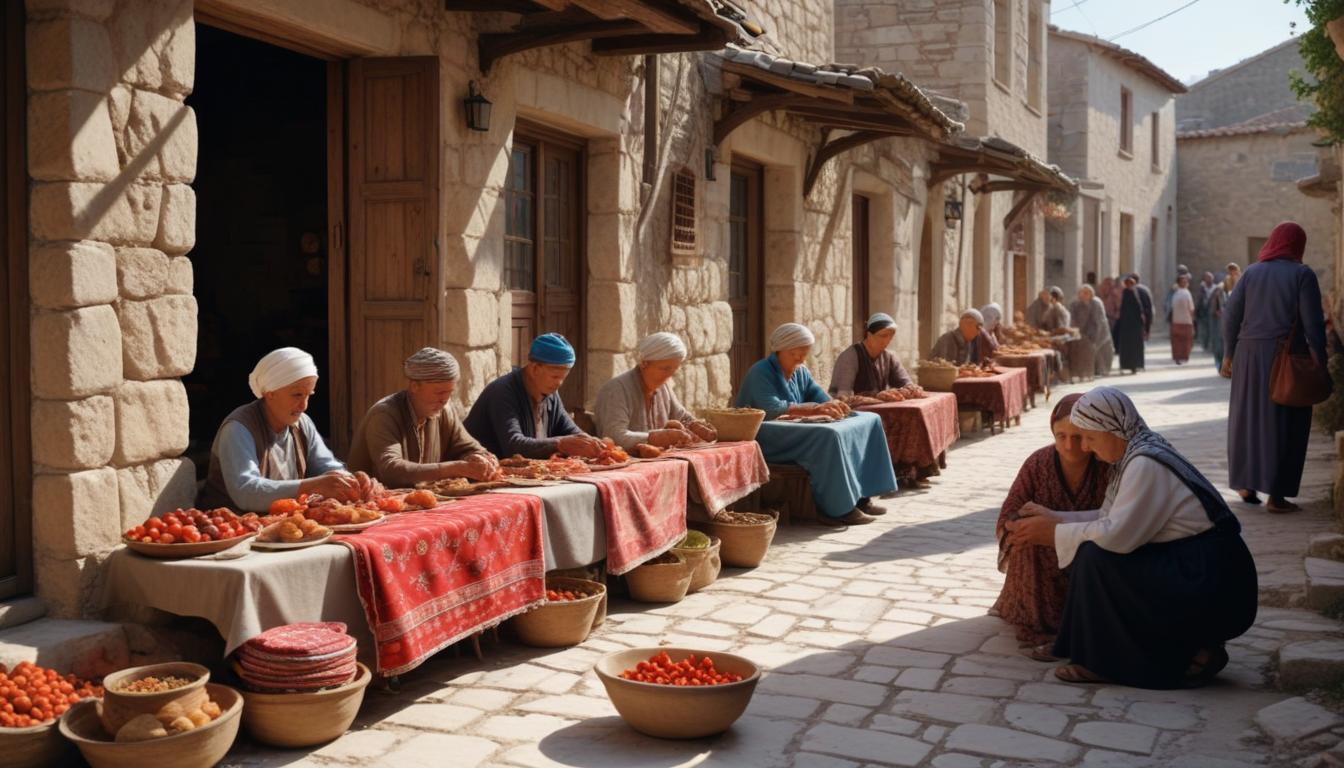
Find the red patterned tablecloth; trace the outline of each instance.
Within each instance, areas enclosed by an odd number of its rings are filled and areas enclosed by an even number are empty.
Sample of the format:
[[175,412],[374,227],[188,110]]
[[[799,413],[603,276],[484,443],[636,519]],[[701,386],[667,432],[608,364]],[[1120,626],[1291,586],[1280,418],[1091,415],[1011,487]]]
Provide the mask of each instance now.
[[996,365],[1006,368],[1022,368],[1027,369],[1029,393],[1048,393],[1051,369],[1050,362],[1056,352],[1043,350],[1024,355],[995,355],[994,360]]
[[390,515],[386,522],[352,535],[339,535],[334,539],[350,549],[354,560],[357,590],[377,646],[377,672],[386,676],[404,673],[449,645],[544,601],[543,509],[541,500],[533,496],[485,494],[462,499],[434,510]]
[[721,442],[710,447],[670,452],[665,457],[683,460],[689,463],[691,472],[691,496],[705,507],[711,516],[719,513],[735,502],[753,493],[769,480],[769,469],[758,443],[754,441],[740,442]]
[[996,421],[1003,422],[1019,417],[1023,411],[1028,392],[1027,370],[1022,368],[1009,368],[996,376],[980,378],[960,378],[953,385],[953,393],[956,397],[959,407],[969,407],[992,412]]
[[636,463],[626,468],[570,476],[569,480],[597,485],[605,520],[608,573],[620,575],[664,552],[686,534],[688,461],[653,461]]
[[881,418],[894,465],[898,468],[906,467],[925,469],[938,464],[939,457],[960,437],[956,395],[943,392],[928,392],[925,398],[876,405],[862,406],[857,410],[875,413]]

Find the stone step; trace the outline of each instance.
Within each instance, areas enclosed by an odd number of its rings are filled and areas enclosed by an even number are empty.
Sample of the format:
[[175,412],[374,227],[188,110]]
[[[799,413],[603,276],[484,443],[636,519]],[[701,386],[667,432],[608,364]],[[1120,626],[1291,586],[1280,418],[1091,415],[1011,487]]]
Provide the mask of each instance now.
[[1309,557],[1305,559],[1306,581],[1306,606],[1316,610],[1334,610],[1344,607],[1344,562],[1317,557]]
[[130,654],[126,633],[121,624],[95,621],[42,618],[0,631],[0,662],[9,667],[26,660],[64,673],[71,672],[86,678],[97,678],[130,665]]
[[1344,639],[1327,638],[1291,643],[1284,646],[1278,652],[1279,687],[1284,690],[1297,692],[1337,686],[1344,683]]
[[1293,742],[1344,724],[1344,718],[1302,697],[1285,700],[1259,710],[1254,717],[1256,724],[1271,738],[1277,742]]
[[39,619],[45,616],[47,610],[45,602],[35,597],[23,597],[0,602],[0,631]]
[[1323,533],[1312,537],[1309,542],[1307,557],[1320,558],[1338,561],[1344,561],[1344,534],[1336,533]]

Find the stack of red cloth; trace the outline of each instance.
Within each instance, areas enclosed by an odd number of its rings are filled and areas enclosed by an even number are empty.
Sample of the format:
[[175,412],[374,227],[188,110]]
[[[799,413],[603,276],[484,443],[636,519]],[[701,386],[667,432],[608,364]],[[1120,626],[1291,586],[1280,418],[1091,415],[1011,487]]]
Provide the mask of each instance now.
[[343,685],[353,680],[357,673],[356,658],[356,639],[346,633],[346,624],[338,622],[306,622],[277,627],[269,630],[243,644],[236,653],[235,670],[250,690],[261,692],[305,692]]

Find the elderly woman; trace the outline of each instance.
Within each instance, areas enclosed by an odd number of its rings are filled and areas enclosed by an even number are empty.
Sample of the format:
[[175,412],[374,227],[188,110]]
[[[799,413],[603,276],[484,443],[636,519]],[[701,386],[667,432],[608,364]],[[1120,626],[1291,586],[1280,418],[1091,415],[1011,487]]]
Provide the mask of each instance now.
[[1098,509],[1102,504],[1111,468],[1082,447],[1081,430],[1071,423],[1070,416],[1081,394],[1071,394],[1060,400],[1051,414],[1050,423],[1055,442],[1032,453],[1023,464],[1003,504],[996,528],[1000,544],[999,568],[1006,576],[1001,592],[991,612],[1014,626],[1019,640],[1033,646],[1053,639],[1059,630],[1068,584],[1067,572],[1061,571],[1054,547],[1046,545],[1015,545],[1009,542],[1006,524],[1018,519],[1020,510],[1029,502],[1052,510],[1069,511]]
[[1115,344],[1119,359],[1119,368],[1133,373],[1145,368],[1145,350],[1144,346],[1145,332],[1145,318],[1141,293],[1138,292],[1136,280],[1131,276],[1127,276],[1122,283],[1120,315],[1115,328]]
[[1194,345],[1196,326],[1196,303],[1189,289],[1190,280],[1188,275],[1180,275],[1168,303],[1170,318],[1169,334],[1173,360],[1178,366],[1188,362]]
[[[763,424],[757,438],[768,463],[798,464],[808,472],[814,500],[821,515],[820,522],[827,525],[866,524],[874,520],[868,513],[880,514],[884,511],[870,504],[871,497],[894,491],[897,485],[881,419],[873,413],[851,412],[844,403],[832,400],[813,379],[803,363],[816,339],[809,329],[793,322],[779,326],[770,337],[771,355],[753,365],[744,378],[735,405],[763,409],[769,422]],[[778,418],[823,415],[840,421],[827,424],[777,423]]]
[[637,347],[637,366],[605,383],[597,394],[594,417],[599,435],[609,438],[630,452],[642,442],[661,448],[717,439],[717,433],[711,425],[695,418],[682,404],[672,391],[669,382],[687,356],[687,347],[677,335],[660,331],[647,337]]
[[1042,645],[1031,654],[1037,659],[1068,658],[1073,662],[1054,671],[1064,682],[1111,682],[1149,688],[1170,688],[1208,683],[1229,661],[1223,644],[1247,631],[1256,616],[1258,592],[1255,564],[1240,535],[1240,524],[1211,483],[1161,436],[1149,429],[1128,397],[1118,389],[1103,386],[1088,392],[1075,406],[1070,420],[1083,432],[1083,447],[1115,467],[1099,510],[1070,513],[1028,503],[1019,512],[1021,519],[1007,523],[1010,545],[1053,545],[1061,567],[1072,567],[1060,632],[1052,648]]
[[1049,303],[1041,316],[1039,327],[1052,334],[1072,327],[1072,319],[1069,311],[1064,304],[1065,295],[1060,287],[1053,286],[1048,289]]
[[832,374],[831,384],[827,392],[833,397],[845,397],[856,394],[870,396],[889,389],[897,389],[914,384],[913,380],[901,363],[888,349],[896,330],[895,321],[889,314],[877,313],[869,318],[865,326],[865,335],[863,340],[846,349],[838,356]]
[[1003,311],[1001,305],[995,302],[984,305],[979,310],[984,320],[984,330],[997,342],[1002,343],[1004,339]]
[[367,494],[373,483],[364,473],[352,474],[334,457],[305,411],[316,387],[318,372],[312,357],[301,349],[288,347],[271,351],[259,361],[247,380],[256,400],[234,410],[223,420],[212,445],[206,482],[199,495],[197,506],[204,509],[226,507],[238,512],[266,512],[272,502],[304,493],[315,493],[342,500],[352,500]]
[[1093,374],[1097,376],[1109,376],[1114,356],[1114,347],[1104,304],[1096,295],[1090,284],[1085,284],[1078,290],[1077,299],[1070,308],[1072,318],[1082,337],[1092,343],[1094,351],[1094,363]]
[[939,338],[930,354],[930,358],[939,358],[958,364],[988,364],[999,344],[984,330],[985,318],[977,309],[967,309],[960,316],[958,328],[948,331]]

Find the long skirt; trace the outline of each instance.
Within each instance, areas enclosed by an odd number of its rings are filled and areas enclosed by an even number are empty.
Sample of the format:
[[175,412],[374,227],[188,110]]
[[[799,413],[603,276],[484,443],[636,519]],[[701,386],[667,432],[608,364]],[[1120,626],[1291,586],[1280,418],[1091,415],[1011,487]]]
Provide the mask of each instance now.
[[1013,546],[1008,551],[1004,566],[1006,574],[1003,586],[991,612],[1017,628],[1017,638],[1023,642],[1040,643],[1059,632],[1068,585],[1068,573],[1060,569],[1053,546]]
[[1312,407],[1297,408],[1278,405],[1270,398],[1270,373],[1278,345],[1276,340],[1243,340],[1235,348],[1228,421],[1229,484],[1231,488],[1253,490],[1277,497],[1292,497],[1298,494],[1310,436]]
[[808,472],[815,504],[820,512],[828,517],[841,517],[853,510],[860,499],[879,496],[897,490],[897,482],[881,418],[873,413],[859,412],[836,423],[824,424],[806,424],[772,421],[763,423],[756,437],[767,462],[773,464],[797,464]]
[[1190,324],[1181,324],[1173,323],[1170,327],[1170,339],[1173,360],[1178,363],[1188,362],[1193,347],[1194,337],[1194,326]]
[[1172,688],[1182,686],[1185,673],[1198,650],[1218,646],[1244,633],[1254,622],[1259,598],[1255,564],[1240,534],[1215,530],[1170,542],[1147,544],[1127,554],[1112,553],[1089,541],[1080,546],[1072,563],[1070,582],[1060,631],[1052,652],[1113,682],[1143,688]]
[[1094,376],[1110,376],[1115,352],[1113,343],[1110,338],[1106,338],[1101,344],[1097,346],[1094,356]]
[[1224,354],[1224,347],[1221,324],[1221,318],[1214,318],[1210,325],[1209,335],[1210,341],[1210,348],[1214,358],[1215,369],[1221,370]]
[[1117,324],[1117,341],[1116,346],[1119,357],[1119,368],[1123,370],[1137,370],[1145,368],[1145,355],[1142,320],[1136,318],[1122,319]]

